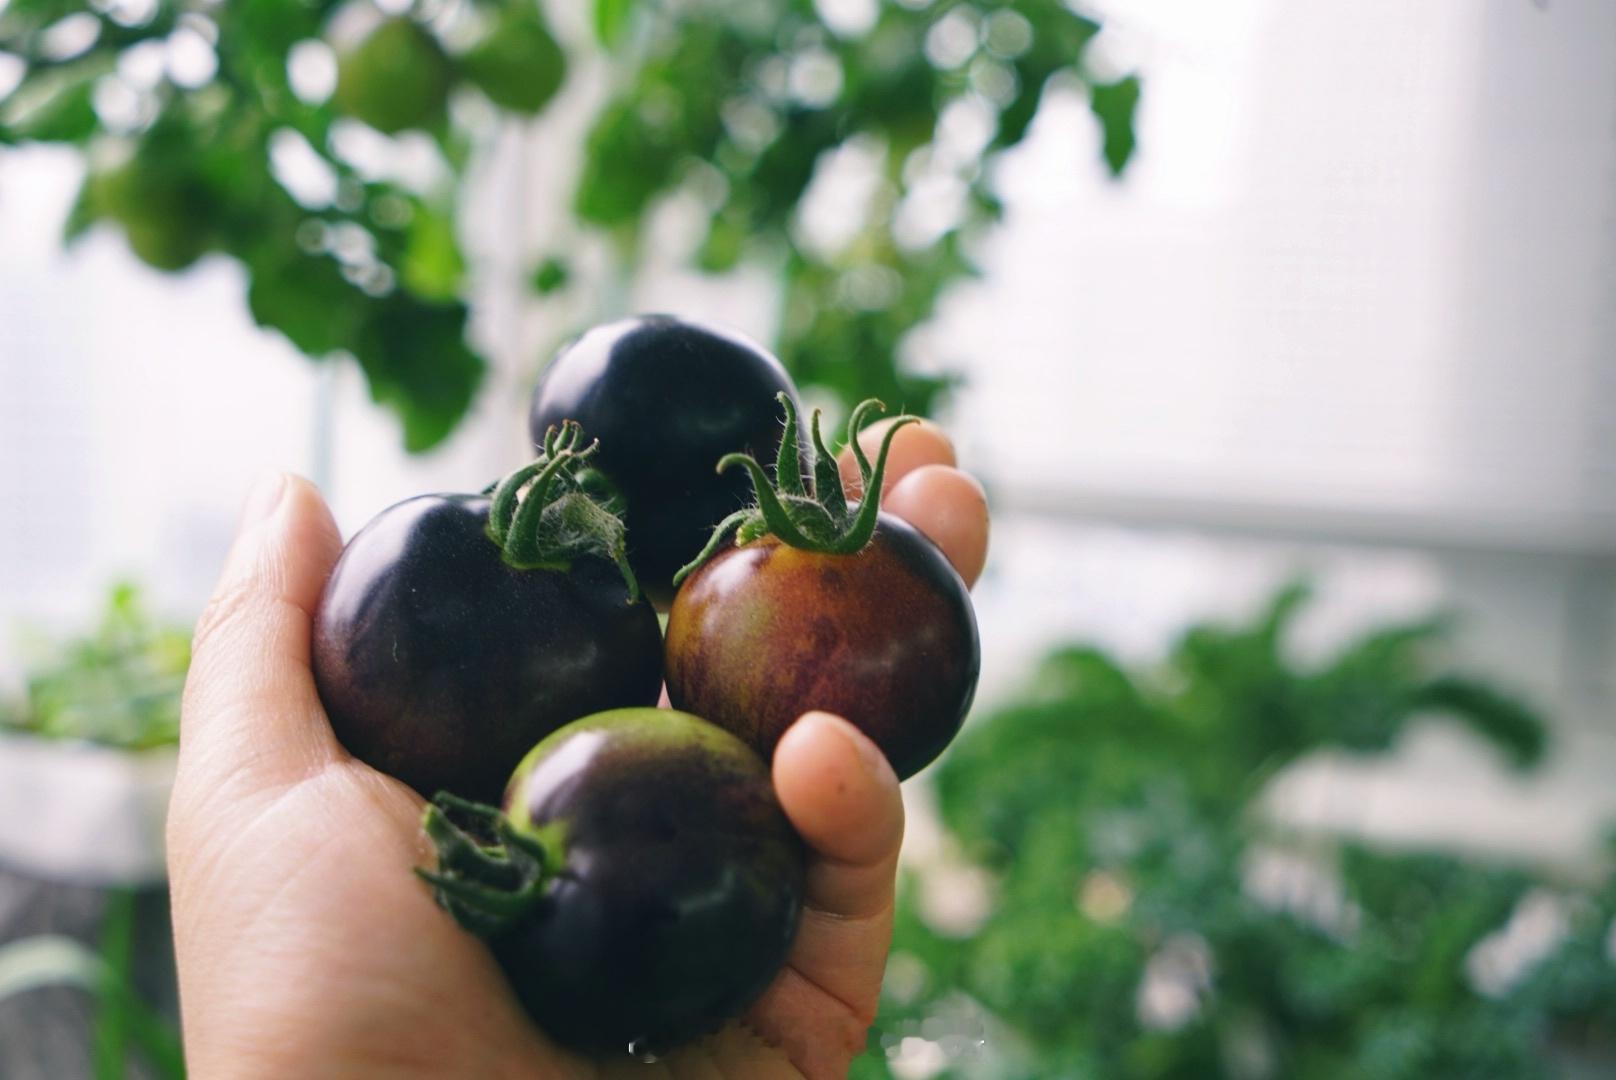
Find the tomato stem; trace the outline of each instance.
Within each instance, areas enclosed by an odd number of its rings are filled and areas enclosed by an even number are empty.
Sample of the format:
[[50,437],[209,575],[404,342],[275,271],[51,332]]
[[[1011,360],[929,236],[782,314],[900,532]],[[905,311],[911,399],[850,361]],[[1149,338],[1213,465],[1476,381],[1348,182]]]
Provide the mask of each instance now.
[[417,867],[414,872],[433,887],[435,901],[467,930],[485,938],[496,937],[529,915],[562,864],[562,852],[552,849],[540,838],[519,832],[497,808],[439,792],[423,813],[423,829],[438,851],[437,871]]
[[848,422],[848,440],[861,476],[864,495],[856,510],[849,505],[842,487],[839,469],[820,432],[820,411],[815,408],[811,420],[812,452],[807,487],[798,468],[786,466],[798,459],[796,408],[787,393],[777,395],[786,417],[773,485],[755,458],[743,453],[726,454],[716,465],[719,473],[738,466],[749,474],[757,500],[753,506],[730,515],[717,526],[702,551],[672,578],[676,586],[715,554],[733,532],[737,546],[770,534],[797,549],[828,554],[853,554],[863,549],[874,535],[887,459],[896,431],[920,418],[906,414],[895,418],[885,433],[874,466],[858,443],[858,434],[869,418],[885,410],[877,399],[867,399],[854,409]]
[[638,583],[627,560],[625,527],[612,498],[592,477],[593,471],[584,467],[599,450],[598,439],[583,447],[581,426],[570,421],[546,431],[540,458],[513,471],[493,486],[487,531],[489,538],[500,547],[505,563],[517,569],[568,569],[576,557],[591,555],[608,559],[620,569],[632,603],[639,599]]

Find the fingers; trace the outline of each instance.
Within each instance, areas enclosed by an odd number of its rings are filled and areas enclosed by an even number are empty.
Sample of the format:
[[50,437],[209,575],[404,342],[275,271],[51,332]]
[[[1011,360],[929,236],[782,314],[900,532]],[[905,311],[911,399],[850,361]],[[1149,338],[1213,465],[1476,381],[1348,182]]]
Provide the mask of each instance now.
[[883,501],[883,509],[907,521],[934,542],[943,552],[968,587],[973,586],[981,574],[987,555],[990,527],[986,496],[980,484],[967,473],[945,465],[935,464],[921,466],[903,477],[890,488]]
[[845,1076],[849,1060],[863,1050],[866,1032],[875,1015],[891,933],[897,856],[903,830],[903,810],[896,778],[881,752],[851,724],[827,713],[808,713],[787,731],[776,748],[772,773],[781,804],[810,849],[805,911],[786,968],[749,1012],[749,1021],[761,1035],[782,1048],[805,1076],[814,1079]]
[[881,751],[851,723],[830,714],[815,711],[800,718],[780,739],[773,762],[774,781],[782,806],[813,853],[808,898],[809,906],[840,918],[856,919],[878,913],[892,899],[893,871],[903,831],[903,809],[897,779]]
[[259,789],[286,783],[333,760],[340,751],[318,700],[309,666],[311,621],[323,584],[342,548],[333,518],[313,485],[299,478],[276,474],[260,480],[249,497],[234,543],[213,597],[197,628],[181,719],[181,782],[203,786],[222,780]]
[[[901,428],[893,440],[884,477],[882,509],[906,520],[939,546],[969,588],[976,583],[985,564],[989,535],[989,515],[984,490],[972,477],[956,468],[955,450],[945,433],[935,424],[925,420]],[[857,498],[862,492],[861,476],[851,450],[845,448],[837,461],[848,496]],[[873,462],[891,418],[873,423],[858,436],[860,445]]]
[[791,962],[802,975],[843,1001],[874,1002],[889,940],[897,857],[905,823],[897,779],[881,751],[849,722],[826,713],[808,713],[789,729],[778,744],[773,765],[774,781],[783,808],[811,850],[806,897],[807,912]]
[[[924,465],[935,464],[955,466],[956,458],[952,443],[940,427],[927,419],[905,426],[894,436],[883,481],[883,495],[903,476]],[[862,496],[862,478],[851,448],[845,448],[838,457],[838,465],[846,492],[851,499]],[[858,434],[858,442],[870,461],[874,462],[887,429],[891,427],[894,418],[887,418],[871,424]]]

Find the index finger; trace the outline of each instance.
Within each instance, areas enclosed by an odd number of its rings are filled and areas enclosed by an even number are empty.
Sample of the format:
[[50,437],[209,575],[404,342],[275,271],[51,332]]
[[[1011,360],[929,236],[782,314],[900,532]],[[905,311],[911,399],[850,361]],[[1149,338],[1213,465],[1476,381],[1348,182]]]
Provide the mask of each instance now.
[[[903,427],[893,436],[882,486],[882,509],[910,523],[938,546],[969,588],[974,585],[984,567],[989,542],[990,520],[985,492],[971,476],[956,467],[954,445],[937,425],[924,420]],[[845,448],[837,460],[847,495],[854,499],[862,495],[862,478],[851,448]],[[858,436],[859,447],[873,460],[894,417],[873,423]]]
[[[918,422],[906,425],[893,437],[882,486],[883,495],[908,473],[927,465],[955,466],[957,462],[952,442],[941,428],[931,421],[923,419]],[[862,479],[855,456],[850,446],[843,449],[838,456],[838,466],[846,493],[851,498],[862,497]],[[897,418],[889,417],[871,424],[858,434],[857,441],[867,458],[874,461],[886,432]]]

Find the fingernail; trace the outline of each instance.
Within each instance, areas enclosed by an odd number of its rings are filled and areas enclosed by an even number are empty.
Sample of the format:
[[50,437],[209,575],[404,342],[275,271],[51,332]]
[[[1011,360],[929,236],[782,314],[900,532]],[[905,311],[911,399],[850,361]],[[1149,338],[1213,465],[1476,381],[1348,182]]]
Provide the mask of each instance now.
[[243,531],[263,521],[273,514],[282,499],[286,486],[286,475],[279,471],[269,471],[262,474],[255,480],[243,505],[237,531]]

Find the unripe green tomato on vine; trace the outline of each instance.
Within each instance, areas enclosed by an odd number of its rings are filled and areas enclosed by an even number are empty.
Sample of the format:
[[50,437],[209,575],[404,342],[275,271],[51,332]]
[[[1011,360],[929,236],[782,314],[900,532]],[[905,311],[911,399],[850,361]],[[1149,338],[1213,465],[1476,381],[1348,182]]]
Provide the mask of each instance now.
[[407,17],[393,17],[378,25],[366,38],[339,60],[335,102],[341,111],[388,135],[429,125],[443,116],[453,79],[452,64],[433,34]]

